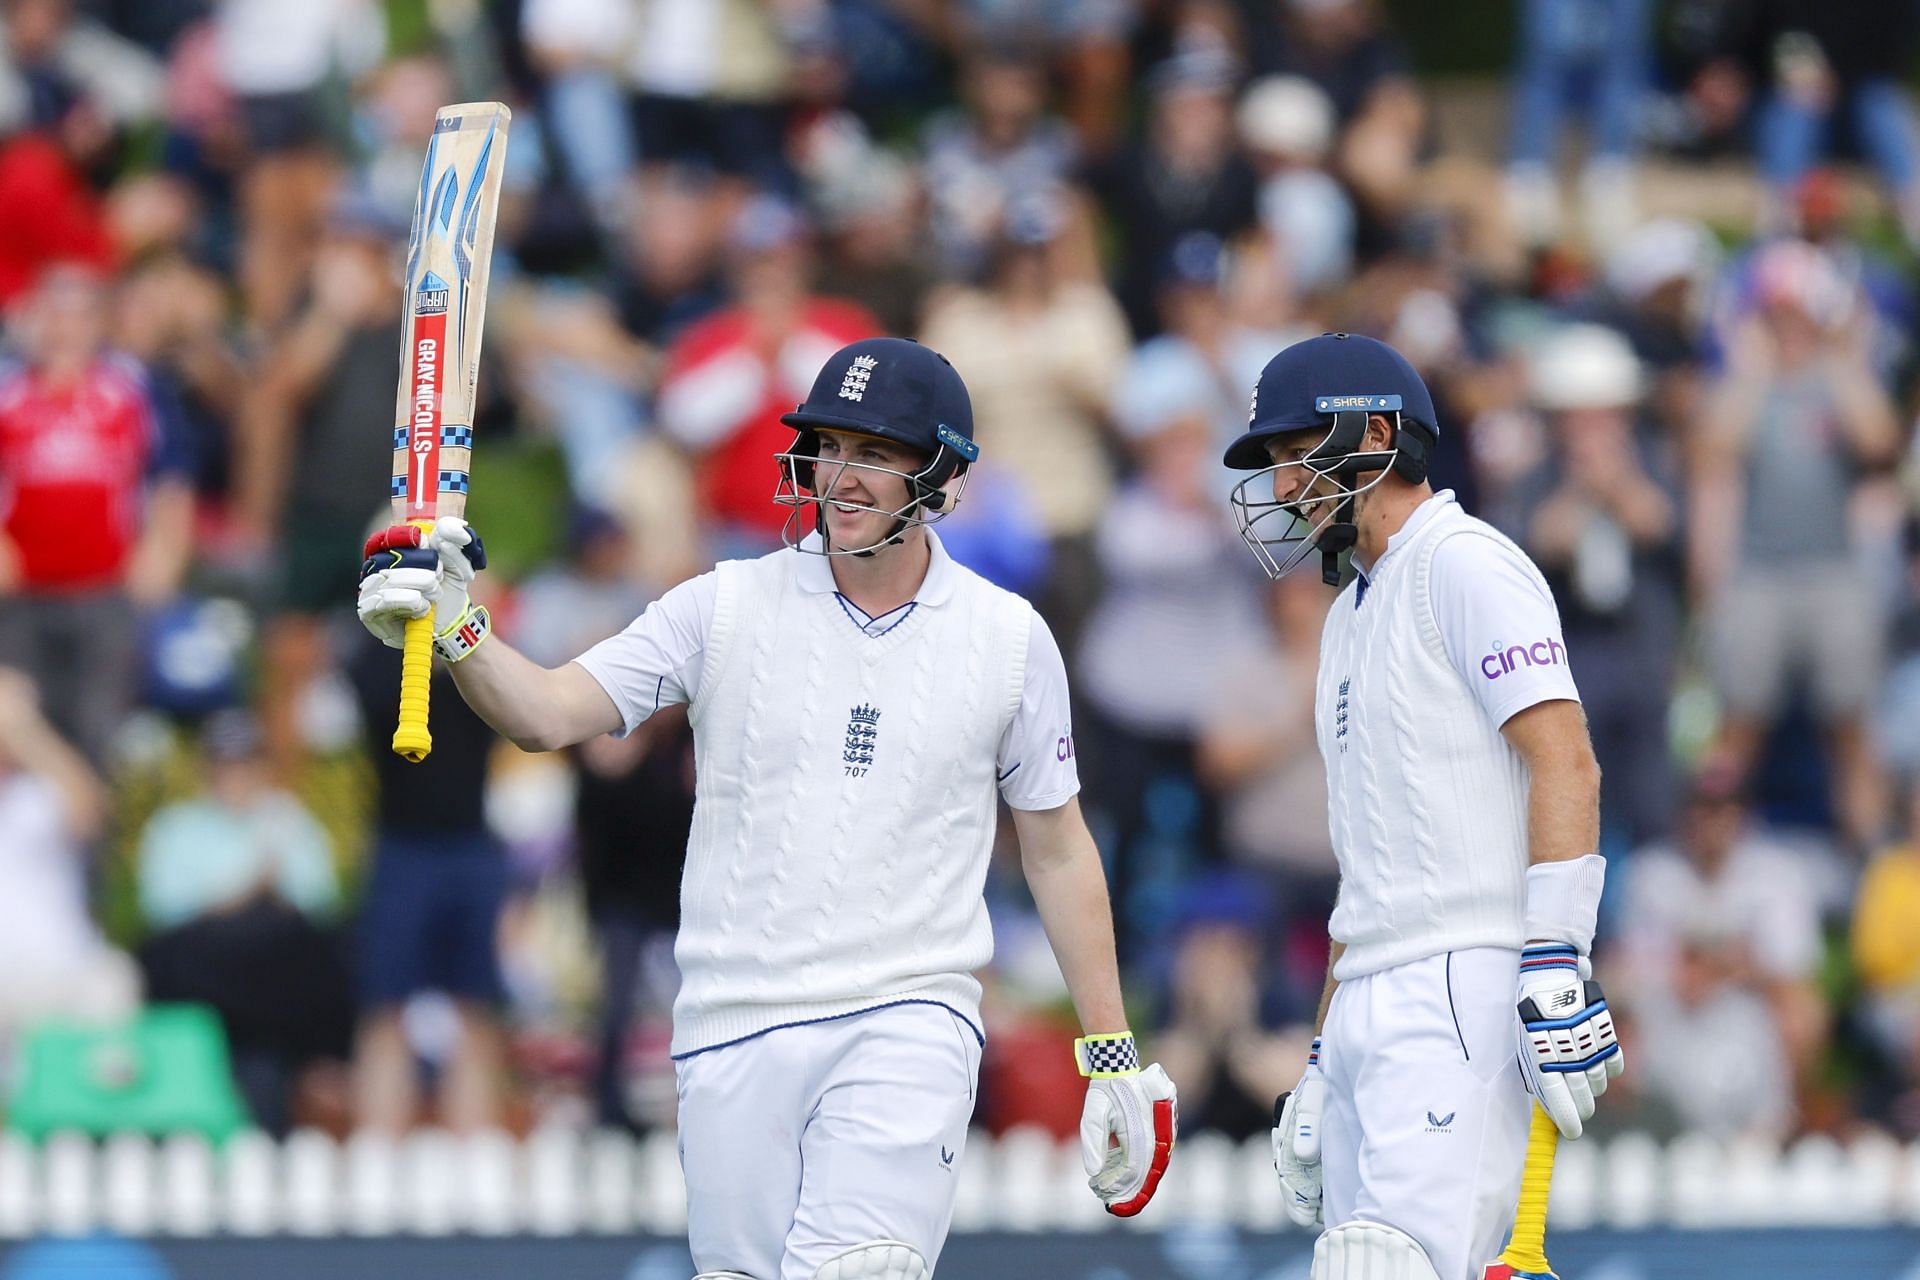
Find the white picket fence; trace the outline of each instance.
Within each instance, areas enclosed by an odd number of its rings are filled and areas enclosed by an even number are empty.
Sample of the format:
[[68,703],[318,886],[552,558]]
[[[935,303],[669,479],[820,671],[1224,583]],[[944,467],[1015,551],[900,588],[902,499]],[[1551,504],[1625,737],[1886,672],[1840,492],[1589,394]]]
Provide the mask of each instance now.
[[[462,1138],[427,1131],[396,1142],[366,1133],[341,1144],[318,1132],[302,1132],[279,1144],[258,1133],[242,1134],[218,1149],[189,1135],[159,1141],[126,1134],[101,1142],[66,1134],[35,1145],[15,1135],[0,1136],[0,1240],[107,1230],[134,1236],[331,1236],[679,1233],[686,1223],[684,1190],[671,1134],[636,1142],[621,1134],[551,1129],[518,1142],[501,1133]],[[1920,1147],[1867,1138],[1845,1147],[1819,1137],[1781,1151],[1765,1146],[1727,1146],[1693,1135],[1664,1146],[1643,1135],[1561,1145],[1550,1216],[1562,1228],[1920,1225]],[[1288,1230],[1263,1138],[1240,1145],[1202,1134],[1182,1141],[1152,1209],[1124,1225],[1102,1213],[1086,1188],[1076,1145],[1026,1130],[997,1139],[975,1133],[959,1168],[954,1230],[1084,1231],[1164,1228],[1177,1223]]]

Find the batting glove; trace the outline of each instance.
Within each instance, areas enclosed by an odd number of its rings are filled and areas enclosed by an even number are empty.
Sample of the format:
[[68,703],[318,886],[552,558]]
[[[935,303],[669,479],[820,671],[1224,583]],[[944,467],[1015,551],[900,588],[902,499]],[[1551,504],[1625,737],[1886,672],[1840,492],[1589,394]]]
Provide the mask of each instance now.
[[1595,1110],[1595,1100],[1624,1069],[1624,1060],[1608,1005],[1599,984],[1592,980],[1590,961],[1565,944],[1537,944],[1523,949],[1518,986],[1522,1044],[1520,1059],[1527,1086],[1566,1138],[1577,1139]]
[[1178,1123],[1176,1087],[1157,1063],[1141,1068],[1132,1035],[1125,1033],[1084,1037],[1074,1041],[1076,1060],[1089,1085],[1080,1125],[1083,1167],[1089,1178],[1089,1185],[1112,1215],[1129,1218],[1141,1212],[1151,1200],[1167,1168],[1176,1139]]
[[1321,1066],[1322,1041],[1316,1036],[1310,1049],[1308,1065],[1296,1089],[1276,1099],[1271,1138],[1275,1170],[1279,1177],[1290,1219],[1300,1227],[1312,1227],[1323,1222],[1320,1124],[1327,1084]]
[[450,661],[460,661],[491,631],[487,610],[470,604],[470,586],[477,571],[486,567],[485,546],[463,519],[440,516],[430,528],[411,523],[391,526],[372,535],[365,544],[358,605],[359,616],[369,631],[391,648],[403,648],[406,622],[433,615],[436,653]]

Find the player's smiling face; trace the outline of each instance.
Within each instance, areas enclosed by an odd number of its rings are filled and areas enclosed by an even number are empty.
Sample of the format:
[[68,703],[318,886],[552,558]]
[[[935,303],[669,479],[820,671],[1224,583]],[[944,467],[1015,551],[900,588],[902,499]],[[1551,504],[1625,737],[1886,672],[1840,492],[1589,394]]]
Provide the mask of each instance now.
[[[1274,501],[1284,504],[1331,497],[1337,486],[1305,464],[1305,458],[1325,440],[1325,432],[1310,429],[1281,435],[1269,440],[1267,448],[1274,467],[1272,478]],[[1300,509],[1301,518],[1312,520],[1317,514],[1317,502]]]
[[917,451],[880,437],[822,428],[814,475],[815,492],[822,499],[826,536],[833,547],[850,548],[870,546],[884,539],[909,501],[909,474],[925,466],[925,457]]

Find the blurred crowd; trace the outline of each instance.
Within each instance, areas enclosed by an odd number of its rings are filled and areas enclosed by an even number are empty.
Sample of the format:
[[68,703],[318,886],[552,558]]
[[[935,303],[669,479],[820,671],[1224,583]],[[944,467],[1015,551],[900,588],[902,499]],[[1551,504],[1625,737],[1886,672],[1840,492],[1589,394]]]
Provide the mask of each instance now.
[[[1262,363],[1291,341],[1330,329],[1382,336],[1419,367],[1441,407],[1436,482],[1526,546],[1550,579],[1605,776],[1603,957],[1632,1066],[1601,1122],[1768,1138],[1872,1126],[1920,1137],[1920,455],[1914,450],[1920,143],[1903,78],[1915,53],[1910,8],[1844,0],[1522,0],[1500,136],[1444,129],[1450,98],[1373,0],[4,0],[0,8],[0,1042],[25,1043],[50,1019],[122,1026],[182,1000],[216,1009],[237,1094],[265,1127],[672,1123],[666,1040],[678,868],[691,814],[691,740],[682,714],[548,757],[500,743],[436,676],[432,757],[415,767],[389,753],[398,659],[363,634],[351,610],[362,537],[386,516],[403,250],[424,142],[439,104],[501,97],[514,109],[482,376],[473,503],[495,567],[481,579],[503,632],[539,662],[562,664],[714,560],[779,546],[772,455],[824,356],[861,335],[909,334],[947,354],[970,385],[983,459],[941,536],[957,558],[1037,603],[1069,656],[1084,801],[1109,866],[1134,1018],[1180,1086],[1187,1127],[1254,1136],[1299,1068],[1322,975],[1334,876],[1311,705],[1320,624],[1333,592],[1310,573],[1268,584],[1230,527],[1221,456]],[[997,935],[980,1122],[1071,1130],[1080,1107],[1064,990],[1010,856],[988,882]],[[1742,197],[1700,221],[1695,187],[1731,170]]]

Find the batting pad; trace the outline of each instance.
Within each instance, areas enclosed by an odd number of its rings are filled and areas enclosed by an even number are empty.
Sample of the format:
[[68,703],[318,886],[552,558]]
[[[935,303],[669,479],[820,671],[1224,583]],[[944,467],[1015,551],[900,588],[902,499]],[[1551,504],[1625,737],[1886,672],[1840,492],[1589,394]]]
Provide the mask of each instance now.
[[1406,1233],[1385,1224],[1355,1219],[1324,1232],[1316,1242],[1309,1280],[1440,1280],[1424,1249]]
[[911,1245],[899,1241],[881,1240],[857,1246],[831,1258],[816,1271],[815,1280],[928,1280],[930,1273],[923,1255]]

